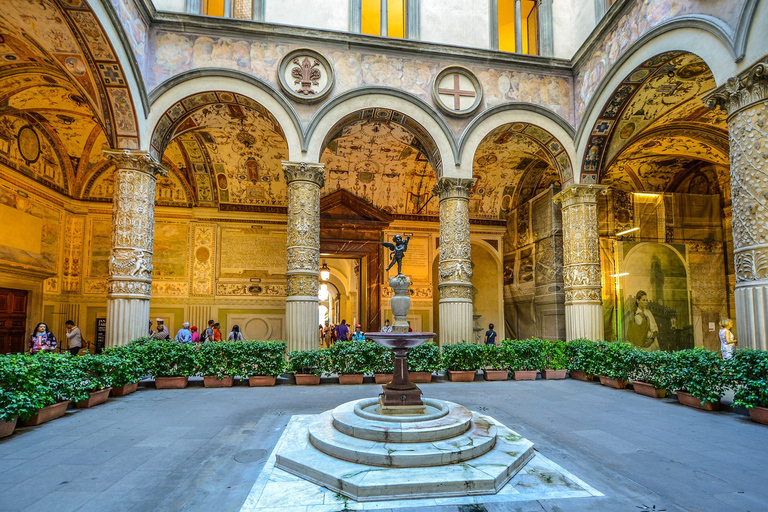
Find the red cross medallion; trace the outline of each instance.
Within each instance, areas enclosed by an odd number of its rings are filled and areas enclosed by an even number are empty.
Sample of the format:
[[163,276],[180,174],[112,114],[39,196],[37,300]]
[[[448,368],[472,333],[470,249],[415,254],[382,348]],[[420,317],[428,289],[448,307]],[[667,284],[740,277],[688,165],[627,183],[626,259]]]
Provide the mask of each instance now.
[[438,94],[442,94],[451,95],[454,97],[454,110],[461,110],[460,99],[462,96],[467,97],[476,97],[476,91],[472,90],[460,90],[460,74],[454,72],[453,76],[454,80],[454,85],[453,89],[438,88]]

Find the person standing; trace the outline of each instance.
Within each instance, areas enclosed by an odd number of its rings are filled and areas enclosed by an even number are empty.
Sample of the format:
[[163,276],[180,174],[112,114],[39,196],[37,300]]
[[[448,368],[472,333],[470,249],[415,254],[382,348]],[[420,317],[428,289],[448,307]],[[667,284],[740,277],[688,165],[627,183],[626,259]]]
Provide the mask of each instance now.
[[76,356],[84,346],[80,329],[76,326],[73,320],[68,320],[65,322],[66,332],[66,336],[68,340],[68,350],[72,356]]
[[191,329],[192,343],[200,343],[201,339],[198,330],[197,326],[192,326]]
[[164,325],[158,323],[157,327],[157,331],[152,335],[152,339],[161,340],[166,340],[170,339],[170,336]]
[[214,320],[209,320],[208,322],[208,326],[203,333],[201,337],[201,342],[213,341],[214,334],[213,333]]
[[213,330],[212,328],[213,336],[212,341],[218,342],[221,341],[222,337],[220,329],[220,322],[219,324],[218,322],[213,324]]
[[29,340],[28,345],[30,353],[35,354],[39,352],[53,352],[57,346],[57,342],[55,337],[52,332],[49,331],[46,324],[41,322],[37,324]]
[[238,325],[233,325],[232,330],[229,334],[227,340],[228,341],[243,341],[243,336]]
[[365,333],[363,332],[360,324],[355,325],[355,332],[353,333],[352,340],[354,342],[362,342],[366,341],[365,337]]
[[342,319],[342,323],[337,326],[336,331],[336,336],[337,340],[344,341],[348,341],[349,332],[349,328],[346,323],[346,319]]
[[192,343],[192,333],[189,328],[190,326],[189,322],[184,322],[181,329],[177,333],[175,340],[182,343]]
[[719,331],[719,337],[721,345],[721,354],[723,359],[730,359],[733,355],[733,351],[736,346],[736,340],[730,330],[733,326],[733,321],[727,318],[720,321],[721,328]]
[[153,336],[155,332],[152,328],[153,324],[154,323],[150,320],[149,322],[148,337],[152,337]]
[[390,323],[389,319],[386,319],[384,325],[380,330],[380,332],[393,332],[392,327],[390,324]]
[[489,326],[488,330],[485,334],[485,345],[495,345],[496,343],[497,334],[495,330],[494,329],[494,324],[490,323]]

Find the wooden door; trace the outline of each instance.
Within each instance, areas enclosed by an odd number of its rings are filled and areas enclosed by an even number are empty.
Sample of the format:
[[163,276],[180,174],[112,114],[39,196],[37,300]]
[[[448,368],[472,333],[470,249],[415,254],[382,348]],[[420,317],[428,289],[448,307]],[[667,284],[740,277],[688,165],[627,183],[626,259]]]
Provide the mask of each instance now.
[[25,351],[26,347],[26,331],[25,333],[26,321],[28,291],[23,290],[19,290],[0,288],[0,353],[15,353]]

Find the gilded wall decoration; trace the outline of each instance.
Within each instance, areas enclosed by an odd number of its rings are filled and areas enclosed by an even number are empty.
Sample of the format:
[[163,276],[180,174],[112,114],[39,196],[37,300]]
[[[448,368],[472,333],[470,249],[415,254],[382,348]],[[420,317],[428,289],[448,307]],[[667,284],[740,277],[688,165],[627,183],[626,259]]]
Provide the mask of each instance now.
[[213,294],[215,256],[215,242],[216,226],[195,224],[193,228],[193,238],[192,273],[191,278],[192,294],[205,296]]
[[434,194],[440,198],[440,236],[438,274],[440,299],[466,299],[470,302],[473,296],[472,285],[473,265],[472,267],[468,201],[471,189],[475,184],[475,179],[441,178],[435,187]]
[[66,194],[69,188],[68,179],[59,153],[46,135],[40,131],[40,127],[31,125],[25,119],[13,116],[3,115],[0,119],[0,164],[6,166],[49,186],[54,189]]
[[85,226],[85,216],[66,215],[65,232],[63,244],[62,278],[63,284],[63,291],[70,293],[79,293],[81,288],[80,283],[80,279],[82,275],[82,263],[83,249],[85,242],[84,236]]
[[247,227],[234,227],[224,226],[219,229],[219,241],[217,248],[219,255],[219,267],[217,271],[219,278],[243,278],[248,277],[261,278],[271,275],[285,275],[287,262],[285,233],[275,232],[266,232],[262,229],[255,229]]
[[179,250],[188,246],[188,232],[189,228],[187,224],[181,224],[165,222],[155,222],[154,226],[153,247],[153,277],[158,279],[187,278],[187,255],[186,250]]

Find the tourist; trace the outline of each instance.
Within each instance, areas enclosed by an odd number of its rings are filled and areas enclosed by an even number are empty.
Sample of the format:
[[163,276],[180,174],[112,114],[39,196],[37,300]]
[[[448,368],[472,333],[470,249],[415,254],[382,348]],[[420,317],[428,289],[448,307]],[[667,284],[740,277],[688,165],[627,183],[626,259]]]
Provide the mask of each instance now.
[[485,345],[495,345],[497,334],[494,330],[494,324],[490,323],[489,326],[488,330],[485,334]]
[[352,341],[355,342],[362,342],[366,341],[365,337],[365,333],[363,332],[360,324],[355,325],[355,331],[352,337]]
[[155,332],[152,328],[153,324],[154,323],[150,320],[149,322],[148,337],[152,337]]
[[192,326],[191,329],[192,343],[200,343],[201,339],[197,326]]
[[634,344],[645,350],[658,350],[659,346],[657,337],[658,333],[658,328],[653,315],[647,308],[649,301],[646,292],[641,290],[635,296],[635,310],[633,319],[628,322],[627,333],[627,338]]
[[184,322],[181,329],[177,333],[175,340],[182,343],[192,343],[192,333],[189,328],[190,326],[189,322]]
[[393,332],[392,326],[390,324],[390,320],[388,319],[386,319],[384,325],[380,330],[380,332]]
[[[164,326],[164,319],[160,318],[156,318],[156,323],[158,331],[159,331],[161,326],[165,327]],[[167,332],[168,332],[167,329],[163,329]]]
[[220,327],[220,322],[219,324],[218,322],[213,324],[212,333],[212,341],[218,342],[221,341],[222,337]]
[[65,322],[66,332],[66,336],[68,340],[68,350],[72,356],[76,356],[83,347],[83,341],[80,329],[76,326],[73,320],[68,320]]
[[325,347],[328,348],[331,346],[333,340],[332,339],[332,327],[326,321],[325,325],[323,338]]
[[243,341],[243,336],[238,325],[233,325],[232,330],[229,334],[227,340],[228,341]]
[[166,340],[170,339],[170,336],[168,332],[162,324],[158,324],[160,325],[157,325],[157,330],[151,337],[156,340]]
[[733,320],[727,318],[720,321],[721,328],[719,331],[719,337],[721,345],[721,354],[723,359],[728,359],[732,358],[734,348],[736,348],[736,341],[730,329],[733,327]]
[[331,345],[337,341],[337,327],[339,327],[335,324],[332,324],[331,327]]
[[29,350],[31,354],[36,354],[39,352],[51,352],[55,350],[57,346],[57,342],[55,336],[48,329],[46,323],[38,323],[29,339]]
[[213,329],[214,324],[214,320],[209,320],[208,322],[208,326],[203,333],[201,341],[203,342],[212,341],[213,341],[214,336]]
[[342,323],[337,326],[336,331],[336,339],[342,341],[347,341],[349,338],[349,328],[347,324],[345,319],[342,319]]

